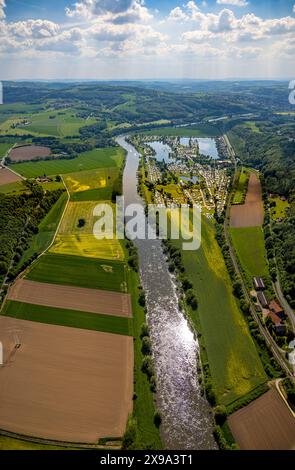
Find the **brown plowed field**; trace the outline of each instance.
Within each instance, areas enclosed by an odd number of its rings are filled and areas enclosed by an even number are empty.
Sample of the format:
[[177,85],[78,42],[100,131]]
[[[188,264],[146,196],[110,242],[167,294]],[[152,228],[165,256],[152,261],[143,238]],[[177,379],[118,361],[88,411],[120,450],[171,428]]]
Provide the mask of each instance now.
[[[132,410],[133,380],[133,338],[123,336],[37,323],[0,316],[0,339],[4,346],[4,366],[0,367],[0,429],[25,435],[61,441],[95,443],[101,437],[121,437],[124,433],[128,415]],[[15,342],[21,342],[20,349],[15,349]]]
[[241,205],[235,205],[231,207],[231,228],[252,227],[263,226],[264,212],[262,198],[262,194],[261,185],[259,179],[255,173],[251,173],[249,183],[245,204]]
[[12,162],[21,162],[33,160],[47,157],[51,155],[51,151],[48,147],[33,145],[31,146],[27,146],[17,147],[12,149],[9,154],[9,157]]
[[273,389],[244,408],[238,411],[228,418],[228,422],[232,433],[241,450],[295,450],[295,420],[287,406],[276,389]]
[[76,287],[43,283],[21,279],[18,279],[9,292],[8,298],[11,300],[40,305],[88,312],[106,314],[117,316],[132,317],[131,301],[130,294],[123,294],[116,292]]
[[22,178],[18,176],[14,173],[6,168],[0,167],[0,185],[4,185],[17,182],[22,180]]

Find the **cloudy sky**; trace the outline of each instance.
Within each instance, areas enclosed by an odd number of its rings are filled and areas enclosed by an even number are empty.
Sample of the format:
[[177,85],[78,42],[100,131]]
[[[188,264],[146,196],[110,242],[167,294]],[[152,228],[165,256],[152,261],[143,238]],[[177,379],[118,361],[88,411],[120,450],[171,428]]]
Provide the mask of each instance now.
[[212,0],[200,1],[170,0],[0,0],[0,79],[140,79],[191,78],[200,79],[253,78],[295,78],[295,0]]

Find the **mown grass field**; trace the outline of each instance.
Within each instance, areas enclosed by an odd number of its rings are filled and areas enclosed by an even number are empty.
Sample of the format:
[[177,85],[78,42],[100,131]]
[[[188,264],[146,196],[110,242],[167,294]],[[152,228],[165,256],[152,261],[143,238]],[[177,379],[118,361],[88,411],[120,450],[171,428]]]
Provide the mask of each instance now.
[[50,161],[43,161],[23,163],[14,164],[12,167],[15,171],[28,178],[33,178],[45,174],[49,176],[52,175],[65,174],[88,170],[93,170],[99,168],[106,168],[119,167],[122,165],[125,153],[123,149],[119,148],[106,148],[102,149],[96,149],[79,154],[75,159],[65,159]]
[[220,135],[219,130],[215,127],[209,124],[203,124],[197,126],[177,128],[173,127],[164,127],[157,129],[142,132],[143,134],[155,136],[169,136],[192,137],[214,137]]
[[234,194],[233,200],[233,204],[243,204],[245,200],[245,197],[247,190],[249,178],[249,172],[246,168],[242,168],[240,173],[239,178],[238,184]]
[[114,186],[117,184],[119,171],[119,168],[105,168],[103,169],[84,171],[65,175],[64,180],[71,195],[71,200],[75,201],[106,200],[111,199]]
[[[182,251],[183,261],[187,276],[191,281],[198,300],[198,308],[197,313],[191,311],[191,316],[197,328],[201,330],[202,336],[200,340],[201,346],[205,348],[211,373],[214,386],[219,400],[222,404],[227,405],[250,392],[259,385],[266,381],[266,377],[254,343],[250,335],[247,325],[232,293],[232,284],[225,265],[221,251],[215,239],[215,233],[214,226],[203,217],[202,222],[202,241],[200,249],[196,252]],[[174,241],[175,245],[181,248],[181,241]]]
[[108,262],[89,258],[65,255],[58,255],[51,253],[47,253],[37,261],[29,272],[26,277],[31,280],[56,284],[70,285],[88,288],[99,289],[122,292],[127,292],[127,282],[126,267],[124,263],[111,261]]
[[1,314],[14,318],[32,321],[40,323],[51,324],[98,331],[103,332],[123,335],[132,336],[132,322],[130,318],[116,317],[108,315],[90,313],[57,308],[53,307],[48,307],[13,301],[7,301],[2,310]]
[[251,281],[252,277],[257,276],[265,277],[269,275],[265,248],[263,231],[261,227],[250,227],[248,228],[231,228],[230,232],[234,248],[249,282]]

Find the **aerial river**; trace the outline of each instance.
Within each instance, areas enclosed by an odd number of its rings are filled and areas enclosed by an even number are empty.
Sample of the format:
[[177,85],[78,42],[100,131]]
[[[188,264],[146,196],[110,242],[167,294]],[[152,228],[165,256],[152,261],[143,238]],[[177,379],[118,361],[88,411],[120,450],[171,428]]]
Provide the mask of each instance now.
[[[197,362],[198,344],[186,320],[178,307],[178,298],[174,282],[168,270],[166,261],[160,240],[136,240],[138,250],[141,280],[145,290],[148,314],[147,319],[150,329],[157,380],[157,390],[156,397],[157,405],[162,417],[161,433],[164,446],[169,449],[194,449],[199,450],[216,448],[212,433],[212,422],[209,405],[202,395],[198,380]],[[127,158],[123,180],[123,192],[126,205],[133,203],[143,203],[137,192],[137,171],[139,163],[139,155],[133,146],[126,142],[125,137],[118,137],[117,141],[127,152]]]

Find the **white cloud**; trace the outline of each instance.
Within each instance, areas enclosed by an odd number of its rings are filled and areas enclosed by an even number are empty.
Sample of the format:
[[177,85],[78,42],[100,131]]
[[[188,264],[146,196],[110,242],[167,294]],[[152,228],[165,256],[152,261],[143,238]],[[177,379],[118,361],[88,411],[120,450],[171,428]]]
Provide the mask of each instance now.
[[248,4],[249,3],[245,0],[217,0],[217,4],[226,5],[231,5],[241,7],[247,6]]
[[144,5],[143,0],[81,0],[80,2],[76,2],[72,8],[66,8],[65,11],[67,16],[72,18],[91,19],[103,18],[106,21],[114,22],[118,24],[129,23],[140,21],[148,21],[152,17],[148,10]]
[[6,0],[0,0],[0,20],[5,18],[5,15],[6,17],[4,10],[6,6],[5,1]]

